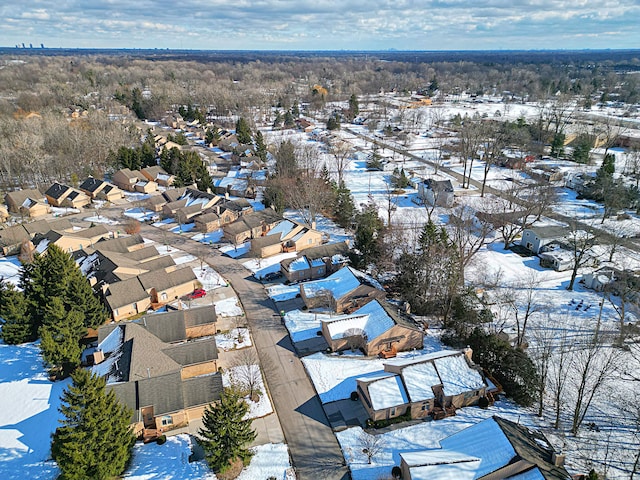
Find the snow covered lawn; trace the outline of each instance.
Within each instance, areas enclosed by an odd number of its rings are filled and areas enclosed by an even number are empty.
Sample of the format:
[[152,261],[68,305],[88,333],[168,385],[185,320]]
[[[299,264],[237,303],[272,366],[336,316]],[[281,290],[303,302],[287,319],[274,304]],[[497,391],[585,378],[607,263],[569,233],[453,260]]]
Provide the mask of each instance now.
[[239,316],[243,315],[243,311],[239,305],[237,297],[233,297],[218,301],[214,304],[216,313],[218,316],[225,317]]
[[277,302],[289,300],[294,298],[300,294],[300,290],[299,285],[285,285],[278,284],[267,287],[266,289],[268,296]]
[[0,258],[0,277],[9,282],[17,286],[19,282],[22,266],[16,255],[15,256],[5,257]]
[[90,222],[96,224],[117,225],[119,224],[119,222],[109,218],[102,215],[100,216],[94,216],[83,218],[83,221],[88,222]]
[[217,243],[221,241],[223,237],[223,232],[222,228],[212,232],[206,233],[199,233],[190,238],[193,240],[206,244],[210,244]]
[[289,332],[291,339],[294,343],[317,337],[317,332],[321,331],[321,325],[322,323],[317,314],[305,312],[298,310],[294,310],[286,313],[284,319],[286,328]]
[[226,245],[220,248],[220,252],[232,258],[237,258],[249,252],[250,246],[250,242],[246,242],[237,246],[233,245]]
[[226,333],[218,334],[215,336],[217,348],[226,351],[250,347],[252,344],[248,329],[244,328],[235,328]]
[[203,288],[207,291],[213,290],[217,288],[226,287],[227,283],[215,270],[204,263],[203,268],[198,267],[194,267],[193,270],[201,284]]
[[33,343],[13,346],[0,343],[0,428],[0,478],[21,480],[26,479],[51,479],[60,474],[54,462],[50,461],[50,449],[51,435],[59,425],[58,420],[62,418],[58,411],[60,404],[60,396],[69,383],[68,380],[53,383],[49,381],[43,368],[38,345]]
[[261,418],[274,412],[269,397],[265,392],[262,375],[259,365],[241,365],[243,366],[231,367],[223,372],[223,385],[228,388],[234,383],[233,379],[240,384],[246,383],[247,379],[254,382],[253,388],[259,393],[259,398],[258,402],[252,401],[248,394],[244,399],[249,406],[249,410],[243,419]]
[[135,207],[137,208],[131,208],[124,211],[124,215],[130,218],[132,218],[142,222],[144,221],[151,220],[154,216],[158,216],[155,212],[143,208]]

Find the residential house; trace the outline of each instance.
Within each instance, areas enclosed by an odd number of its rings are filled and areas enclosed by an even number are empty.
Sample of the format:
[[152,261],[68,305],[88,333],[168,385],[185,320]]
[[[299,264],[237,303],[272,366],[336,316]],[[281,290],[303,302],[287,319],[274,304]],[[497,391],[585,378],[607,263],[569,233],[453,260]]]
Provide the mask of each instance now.
[[289,282],[297,282],[316,279],[323,278],[333,273],[348,264],[348,259],[347,254],[349,249],[348,242],[338,242],[340,243],[328,244],[306,249],[296,257],[285,259],[280,262],[280,270]]
[[340,315],[323,320],[321,330],[324,337],[331,350],[335,352],[350,349],[361,349],[365,355],[372,356],[392,353],[394,356],[397,352],[422,348],[424,333],[410,318],[401,315],[390,304],[373,300],[352,313],[348,315]]
[[467,480],[483,479],[490,480],[507,479],[571,480],[571,476],[563,466],[565,457],[556,451],[542,433],[531,430],[522,425],[496,416],[494,416],[439,441],[440,448],[400,453],[402,480],[446,479]]
[[163,270],[159,270],[153,271],[139,275],[138,278],[142,286],[150,295],[152,304],[165,304],[177,299],[192,292],[198,285],[197,277],[191,268],[186,267],[168,273]]
[[55,207],[81,208],[91,203],[91,198],[86,194],[72,187],[55,182],[45,193],[45,196],[49,204]]
[[146,246],[143,238],[138,233],[133,235],[120,237],[106,240],[106,239],[101,240],[96,247],[102,251],[109,251],[123,253],[131,252],[136,250],[145,248]]
[[587,273],[582,276],[581,283],[583,283],[585,287],[596,291],[601,292],[615,281],[619,274],[619,270],[609,267],[603,267],[594,271]]
[[116,322],[147,311],[151,306],[151,296],[142,285],[137,276],[129,279],[113,283],[107,285],[103,293],[105,302],[111,314],[112,320]]
[[[463,351],[443,351],[414,357],[396,358],[389,360],[384,366],[385,372],[392,373],[400,376],[405,387],[409,401],[411,418],[415,419],[424,418],[429,415],[439,418],[450,414],[457,409],[477,404],[481,397],[492,399],[487,390],[487,383],[480,368],[473,363],[471,349],[467,348]],[[372,410],[365,402],[365,407],[372,417],[380,416],[381,412]]]
[[206,306],[179,310],[172,310],[165,313],[155,313],[141,317],[134,322],[144,325],[145,328],[163,341],[168,343],[215,335],[217,333],[216,326],[217,317],[214,306]]
[[150,193],[157,190],[157,184],[154,182],[149,180],[137,170],[135,171],[126,168],[117,171],[112,176],[112,181],[116,186],[125,191],[144,193]]
[[113,234],[103,225],[98,225],[87,229],[66,231],[51,230],[42,234],[36,234],[33,238],[31,242],[36,251],[41,254],[45,252],[50,244],[54,244],[64,251],[71,253],[78,250],[82,250],[92,246],[102,239],[111,238]]
[[91,199],[95,199],[113,202],[123,198],[124,194],[118,187],[105,181],[97,179],[93,177],[88,177],[79,187],[80,190],[91,197]]
[[206,213],[196,216],[194,220],[196,230],[204,233],[208,233],[220,229],[222,225],[220,216],[216,213],[210,212],[211,213]]
[[22,244],[30,241],[35,235],[45,233],[53,229],[60,231],[67,231],[72,230],[72,226],[68,219],[61,219],[57,220],[39,220],[29,223],[18,224],[4,229],[0,229],[0,248],[3,255],[9,255],[18,253]]
[[263,258],[283,252],[301,251],[307,248],[318,246],[322,243],[323,237],[322,233],[305,225],[285,219],[281,221],[263,234],[261,237],[254,238],[251,243],[251,252],[253,256]]
[[259,237],[264,235],[281,221],[283,218],[270,208],[243,215],[236,220],[223,226],[223,233],[225,238],[232,243],[236,244],[240,244],[248,240]]
[[520,244],[535,254],[540,253],[541,249],[552,242],[562,240],[567,234],[567,227],[561,226],[543,226],[541,227],[532,227],[524,230],[521,239]]
[[557,271],[564,271],[572,269],[574,265],[575,259],[574,253],[558,246],[557,248],[539,253],[540,262],[540,266],[544,268],[551,268]]
[[24,189],[7,193],[4,200],[9,212],[15,214],[20,214],[24,216],[33,217],[43,216],[50,212],[50,208],[45,202],[45,197],[38,189]]
[[451,180],[444,180],[426,179],[418,184],[418,197],[425,203],[432,206],[452,207],[454,202],[454,189]]
[[377,374],[359,378],[356,379],[357,387],[359,398],[364,406],[371,420],[375,421],[392,419],[406,414],[410,409],[410,401],[400,376],[388,373],[377,373]]
[[167,201],[163,195],[153,195],[148,198],[145,203],[146,208],[155,212],[162,212],[162,210]]
[[219,399],[223,389],[221,374],[217,370],[217,349],[214,335],[189,341],[187,335],[180,335],[185,322],[173,322],[174,327],[170,333],[162,332],[165,341],[158,337],[159,329],[154,327],[155,323],[169,324],[164,319],[156,320],[147,317],[141,322],[127,322],[105,325],[98,330],[98,350],[93,354],[94,362],[92,372],[106,379],[108,388],[114,391],[119,400],[133,411],[132,422],[135,434],[153,438],[162,432],[189,425],[190,421],[201,418],[206,406]]
[[166,172],[162,167],[158,166],[151,166],[140,169],[141,174],[149,180],[161,186],[167,187],[171,187],[175,180],[175,176]]
[[326,278],[302,283],[300,287],[301,296],[307,308],[315,308],[322,307],[339,313],[352,312],[373,300],[382,300],[387,295],[381,285],[371,277],[351,267],[347,267],[339,270]]

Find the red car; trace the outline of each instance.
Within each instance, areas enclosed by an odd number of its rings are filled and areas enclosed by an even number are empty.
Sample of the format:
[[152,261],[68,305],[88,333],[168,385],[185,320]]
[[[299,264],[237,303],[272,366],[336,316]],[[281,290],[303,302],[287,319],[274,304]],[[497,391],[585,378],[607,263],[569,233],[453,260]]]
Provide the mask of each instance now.
[[193,292],[187,295],[187,298],[191,299],[195,299],[200,298],[206,296],[206,291],[203,289],[195,289]]

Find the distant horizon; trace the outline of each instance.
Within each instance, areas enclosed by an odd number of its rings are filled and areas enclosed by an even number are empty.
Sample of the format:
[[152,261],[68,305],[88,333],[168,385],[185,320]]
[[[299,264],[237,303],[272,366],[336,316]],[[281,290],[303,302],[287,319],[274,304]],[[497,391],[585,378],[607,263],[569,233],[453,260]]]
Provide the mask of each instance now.
[[0,5],[0,44],[12,47],[28,40],[36,48],[43,42],[46,48],[109,49],[155,49],[223,51],[386,51],[392,49],[403,51],[583,50],[632,49],[640,47],[640,4],[635,0],[620,0],[612,4],[589,0],[562,2],[555,0],[522,0],[473,3],[460,0],[347,0],[337,1],[297,0],[263,0],[259,2],[222,0],[197,0],[132,2],[128,0],[69,0],[62,2],[45,2],[41,1]]

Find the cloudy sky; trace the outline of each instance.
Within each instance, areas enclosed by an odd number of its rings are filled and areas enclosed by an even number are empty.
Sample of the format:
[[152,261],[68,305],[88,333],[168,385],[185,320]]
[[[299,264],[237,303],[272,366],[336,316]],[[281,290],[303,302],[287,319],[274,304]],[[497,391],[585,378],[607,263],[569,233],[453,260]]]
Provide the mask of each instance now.
[[640,0],[341,0],[24,0],[17,2],[0,0],[0,46],[14,46],[21,43],[54,47],[111,48],[176,48],[195,49],[374,50],[529,49],[640,48]]

